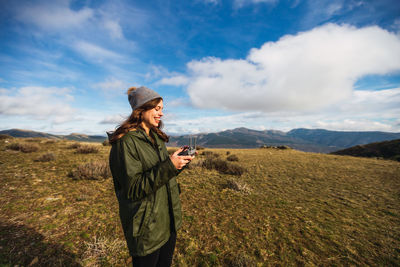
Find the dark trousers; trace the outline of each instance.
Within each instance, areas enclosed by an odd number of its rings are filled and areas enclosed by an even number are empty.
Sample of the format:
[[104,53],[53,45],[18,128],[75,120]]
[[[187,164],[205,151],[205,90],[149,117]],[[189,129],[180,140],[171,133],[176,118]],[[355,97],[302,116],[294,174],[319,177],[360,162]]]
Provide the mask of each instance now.
[[170,237],[168,241],[160,248],[152,253],[145,256],[137,257],[132,257],[132,261],[133,267],[170,267],[172,263],[173,254],[175,246],[176,240],[176,233],[172,232]]

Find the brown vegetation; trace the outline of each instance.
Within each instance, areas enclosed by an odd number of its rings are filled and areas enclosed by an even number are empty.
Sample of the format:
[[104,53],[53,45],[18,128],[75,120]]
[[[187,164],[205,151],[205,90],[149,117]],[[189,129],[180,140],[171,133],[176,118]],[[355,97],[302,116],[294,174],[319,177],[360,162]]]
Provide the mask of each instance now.
[[76,149],[82,146],[80,143],[76,142],[76,143],[71,144],[67,147],[70,149]]
[[[223,174],[237,175],[240,176],[244,173],[245,169],[244,168],[240,166],[226,161],[213,156],[208,156],[203,162],[202,167],[203,167],[210,170],[214,169]],[[216,154],[211,154],[214,155]]]
[[89,180],[100,180],[104,179],[109,178],[111,177],[111,173],[108,164],[108,162],[104,161],[97,161],[95,162],[91,162],[84,164],[80,165],[76,168],[70,171],[69,176],[74,179],[78,180],[82,179]]
[[55,160],[56,158],[54,153],[50,152],[51,153],[47,153],[40,156],[33,161],[42,162],[47,162]]
[[85,154],[93,153],[97,153],[99,152],[99,148],[91,145],[83,145],[79,146],[76,150],[76,153]]
[[6,148],[9,149],[17,151],[22,151],[20,152],[28,153],[35,152],[39,150],[39,146],[37,145],[22,143],[13,143],[8,145],[7,144]]
[[239,161],[239,160],[238,156],[237,156],[233,154],[229,155],[226,159],[229,161]]
[[11,136],[6,134],[0,134],[0,140],[9,139],[15,138]]

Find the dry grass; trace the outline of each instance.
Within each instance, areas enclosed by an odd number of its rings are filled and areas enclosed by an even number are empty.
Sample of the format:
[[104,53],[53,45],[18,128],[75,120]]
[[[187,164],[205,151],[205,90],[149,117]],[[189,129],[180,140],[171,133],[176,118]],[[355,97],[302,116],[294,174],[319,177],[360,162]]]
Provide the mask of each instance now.
[[238,156],[237,156],[233,154],[229,155],[226,159],[229,161],[239,161],[239,160]]
[[17,142],[19,143],[13,143],[6,146],[7,149],[15,150],[16,151],[20,151],[26,153],[30,153],[35,152],[39,150],[39,146],[37,145],[29,144],[25,143],[21,143]]
[[83,145],[77,142],[76,142],[71,144],[67,147],[70,149],[77,149],[81,147]]
[[97,153],[99,152],[99,148],[95,146],[91,145],[82,145],[80,146],[76,149],[76,153],[85,154],[93,153]]
[[106,179],[111,177],[111,174],[108,163],[107,161],[94,161],[96,162],[91,162],[80,165],[76,168],[72,170],[69,174],[70,177],[76,180],[82,180],[80,179],[89,180],[97,180]]
[[117,260],[115,256],[120,253],[122,247],[126,246],[126,241],[121,239],[110,239],[107,237],[95,237],[90,241],[84,241],[85,246],[85,250],[83,254],[83,262],[85,266],[114,266],[123,262]]
[[[207,156],[199,155],[178,177],[182,190],[183,225],[179,231],[173,266],[400,266],[400,163],[392,161],[300,152],[292,149],[268,149],[229,149],[240,158],[240,166],[247,170],[241,177],[220,173],[214,169],[209,170],[201,167]],[[78,154],[68,148],[72,142],[61,141],[52,144],[44,142],[39,146],[42,153],[55,153],[56,159],[51,162],[32,162],[38,155],[34,153],[26,154],[4,149],[7,144],[0,143],[1,166],[0,171],[0,266],[27,266],[33,262],[38,266],[128,266],[129,257],[119,219],[118,207],[111,179],[91,180],[72,180],[67,174],[76,166],[91,162],[103,161],[107,159],[110,147],[98,144],[99,153],[89,154]],[[214,154],[226,155],[226,149],[211,149]]]
[[239,192],[243,192],[243,193],[247,194],[251,193],[252,190],[250,188],[246,183],[239,181],[235,179],[228,179],[226,184],[225,187]]
[[240,166],[226,161],[218,158],[219,157],[216,158],[211,155],[212,156],[207,156],[205,160],[203,162],[202,167],[203,167],[210,170],[214,169],[221,173],[221,174],[225,174],[241,176],[245,171],[245,169],[244,168]]
[[56,157],[54,153],[50,152],[51,153],[47,153],[40,156],[33,161],[42,162],[47,162],[52,161],[56,159]]
[[9,139],[15,138],[11,136],[6,134],[0,134],[0,140]]

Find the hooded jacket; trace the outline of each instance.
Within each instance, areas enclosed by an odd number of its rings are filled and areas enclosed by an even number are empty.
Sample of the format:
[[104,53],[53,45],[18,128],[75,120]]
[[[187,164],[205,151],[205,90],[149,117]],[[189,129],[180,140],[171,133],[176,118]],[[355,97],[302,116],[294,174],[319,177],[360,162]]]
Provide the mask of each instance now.
[[110,168],[112,173],[115,191],[119,204],[120,219],[130,254],[134,256],[144,256],[153,252],[158,249],[168,241],[171,231],[176,231],[180,228],[182,221],[181,205],[179,195],[179,191],[176,176],[180,171],[176,169],[169,157],[165,144],[156,133],[150,131],[154,139],[154,145],[143,129],[138,128],[125,134],[122,138],[112,144],[109,160]]

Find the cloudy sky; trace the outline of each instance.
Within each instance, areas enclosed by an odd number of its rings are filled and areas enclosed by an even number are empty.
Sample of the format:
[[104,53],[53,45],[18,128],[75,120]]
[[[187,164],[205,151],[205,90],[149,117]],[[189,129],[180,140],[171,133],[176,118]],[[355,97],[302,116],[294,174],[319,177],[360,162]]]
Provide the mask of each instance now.
[[261,130],[270,129],[287,131],[296,128],[321,128],[333,130],[377,131],[400,132],[400,4],[398,0],[213,0],[153,0],[139,1],[107,0],[93,1],[52,0],[46,1],[0,0],[0,130],[16,128],[64,134],[73,132],[104,135],[106,130],[113,130],[131,111],[125,92],[129,86],[148,86],[164,97],[164,130],[170,134],[212,132],[241,127]]

